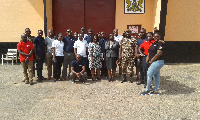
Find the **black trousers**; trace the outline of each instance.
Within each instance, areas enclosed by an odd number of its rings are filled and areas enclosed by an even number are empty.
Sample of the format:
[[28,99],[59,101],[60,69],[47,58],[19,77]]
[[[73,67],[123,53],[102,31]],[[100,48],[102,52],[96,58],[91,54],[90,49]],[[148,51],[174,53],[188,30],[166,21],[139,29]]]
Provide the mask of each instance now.
[[91,77],[92,75],[91,76],[91,71],[89,67],[89,60],[87,58],[86,68],[87,76]]
[[36,64],[37,70],[37,76],[38,78],[42,78],[43,76],[42,75],[43,65],[45,57],[45,55],[43,56],[38,56],[39,58],[39,60],[35,62],[38,64]]
[[56,62],[53,62],[53,77],[56,79],[60,79],[61,71],[62,64],[64,59],[64,56],[56,56],[55,59],[56,57]]
[[148,56],[144,56],[142,59],[142,65],[144,77],[144,82],[146,86],[147,80],[147,75],[148,67],[149,67],[147,63],[146,62],[146,57]]
[[105,58],[102,62],[101,74],[102,78],[103,76],[107,77],[108,75],[108,71],[106,65],[106,63]]
[[137,64],[139,68],[140,74],[140,81],[141,83],[146,81],[144,81],[144,77],[143,64],[142,57],[139,59],[138,57],[137,61],[138,59]]

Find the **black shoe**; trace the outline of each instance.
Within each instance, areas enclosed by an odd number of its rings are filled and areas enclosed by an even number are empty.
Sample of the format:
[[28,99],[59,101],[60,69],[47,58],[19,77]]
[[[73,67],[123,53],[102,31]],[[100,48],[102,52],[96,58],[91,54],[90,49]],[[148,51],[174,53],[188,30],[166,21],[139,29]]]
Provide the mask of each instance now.
[[97,77],[96,81],[97,80],[101,80],[101,78]]
[[75,83],[75,80],[72,80],[72,83]]
[[108,79],[108,82],[111,82],[112,81],[112,77]]
[[84,84],[85,83],[85,79],[82,79],[82,83]]
[[133,83],[133,78],[131,76],[129,79],[130,83]]
[[92,80],[92,81],[96,81],[93,77]]
[[144,82],[138,82],[137,85],[145,84],[144,83]]
[[30,81],[30,85],[33,85],[34,84],[33,81]]
[[54,79],[53,82],[56,82],[57,80],[58,79]]
[[25,84],[29,84],[29,80],[25,80]]
[[37,82],[42,82],[42,79],[38,79]]
[[121,83],[128,81],[126,79],[126,74],[123,74],[122,77],[122,79]]

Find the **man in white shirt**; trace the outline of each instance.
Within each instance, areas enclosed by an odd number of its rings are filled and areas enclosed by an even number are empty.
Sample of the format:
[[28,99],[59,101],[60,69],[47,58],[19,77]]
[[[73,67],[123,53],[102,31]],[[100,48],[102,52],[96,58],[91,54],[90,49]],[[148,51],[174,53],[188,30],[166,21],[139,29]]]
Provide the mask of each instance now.
[[81,32],[84,36],[84,38],[89,35],[85,34],[85,28],[83,27],[82,26],[80,32],[81,30]]
[[87,41],[83,39],[84,37],[82,33],[79,34],[79,38],[74,44],[74,52],[76,57],[78,53],[79,54],[82,56],[82,59],[85,63],[86,65],[87,59],[88,45]]
[[[121,39],[122,41],[123,36],[118,35],[118,29],[114,29],[113,32],[114,36],[114,40],[118,41],[120,45]],[[121,75],[121,65],[119,63],[119,75]]]
[[62,65],[64,58],[64,52],[63,54],[64,49],[63,51],[64,46],[63,37],[61,33],[58,33],[58,40],[54,40],[52,43],[53,57],[53,74],[55,75],[53,75],[55,79],[54,82],[59,81],[63,80],[61,78],[60,80],[61,70]]
[[118,41],[120,43],[123,37],[124,36],[118,35],[118,29],[114,29],[113,32],[114,36],[114,40]]
[[52,29],[50,29],[49,31],[48,29],[49,37],[48,35],[45,39],[46,51],[46,60],[47,64],[48,76],[47,80],[50,80],[52,75],[52,60],[53,58],[52,51],[51,47],[52,49],[52,43],[54,40],[54,33]]

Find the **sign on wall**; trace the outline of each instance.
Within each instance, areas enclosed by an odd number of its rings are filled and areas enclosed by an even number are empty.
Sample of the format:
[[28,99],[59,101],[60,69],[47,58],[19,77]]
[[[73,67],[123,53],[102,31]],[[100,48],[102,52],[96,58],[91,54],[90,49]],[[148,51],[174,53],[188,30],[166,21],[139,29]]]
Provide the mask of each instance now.
[[128,26],[129,28],[130,31],[131,29],[131,33],[138,33],[138,26],[132,25]]
[[131,32],[131,36],[135,36],[136,39],[138,39],[138,33],[139,33],[141,29],[141,25],[127,25],[127,30],[128,28]]
[[145,0],[124,0],[124,13],[127,14],[141,14],[145,13]]

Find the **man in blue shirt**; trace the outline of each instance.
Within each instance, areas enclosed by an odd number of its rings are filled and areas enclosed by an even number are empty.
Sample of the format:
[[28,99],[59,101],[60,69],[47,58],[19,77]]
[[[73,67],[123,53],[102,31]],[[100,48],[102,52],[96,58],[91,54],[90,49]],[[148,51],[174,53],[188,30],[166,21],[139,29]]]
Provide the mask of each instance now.
[[[93,36],[93,31],[94,30],[90,29],[88,31],[88,36],[87,36],[83,39],[86,40],[88,44],[91,42],[92,42],[92,36],[93,38],[92,34]],[[88,77],[89,78],[91,78],[91,71],[89,67],[89,60],[87,58],[86,69]]]
[[75,79],[77,78],[83,83],[85,83],[85,80],[87,76],[87,73],[85,71],[85,64],[83,60],[81,60],[81,55],[79,54],[76,55],[76,60],[72,61],[71,66],[70,80],[71,79],[72,79],[72,83],[75,83]]
[[72,35],[72,31],[69,29],[67,29],[67,36],[63,38],[65,39],[63,39],[64,45],[64,60],[63,64],[62,79],[65,80],[66,80],[67,72],[68,64],[69,66],[69,73],[71,73],[71,63],[74,59],[75,60],[74,48],[73,47],[76,40]]
[[141,35],[141,38],[138,39],[137,42],[135,49],[135,55],[137,58],[137,63],[134,63],[139,67],[140,75],[140,82],[136,84],[138,85],[143,84],[145,84],[145,81],[146,77],[144,76],[144,72],[143,68],[145,67],[142,62],[142,56],[140,56],[140,54],[138,50],[141,44],[147,41],[146,34],[146,29],[142,28],[140,31]]
[[36,64],[37,68],[37,76],[38,80],[36,81],[41,82],[42,82],[42,80],[46,79],[42,76],[43,64],[45,57],[46,52],[45,49],[45,41],[43,37],[41,36],[43,36],[43,32],[42,30],[38,30],[38,35],[37,37],[33,39],[34,51],[35,56],[37,65]]
[[102,30],[101,35],[101,39],[99,40],[99,44],[101,48],[101,53],[103,54],[104,60],[102,62],[101,75],[101,77],[105,76],[106,78],[108,76],[108,72],[106,67],[105,54],[105,42],[108,40],[105,36],[105,34]]
[[91,41],[92,39],[93,31],[94,30],[90,29],[88,31],[88,36],[87,36],[83,39],[86,40],[88,44],[93,41]]

